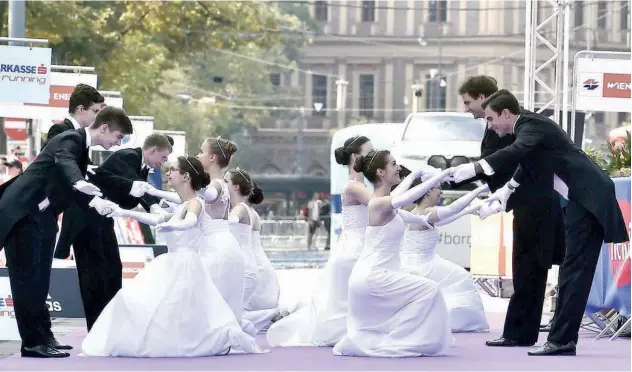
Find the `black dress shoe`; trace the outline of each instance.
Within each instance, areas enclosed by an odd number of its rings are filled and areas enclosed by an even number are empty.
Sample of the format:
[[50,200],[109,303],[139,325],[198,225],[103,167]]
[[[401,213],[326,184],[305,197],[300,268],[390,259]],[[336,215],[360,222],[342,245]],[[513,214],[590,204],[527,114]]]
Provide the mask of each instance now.
[[487,346],[496,347],[506,347],[525,346],[533,346],[534,344],[535,343],[528,344],[530,343],[523,343],[502,337],[495,340],[487,341],[486,344]]
[[548,341],[541,347],[528,352],[528,355],[535,356],[542,356],[565,355],[576,355],[576,344],[572,341],[568,343],[563,345]]
[[56,349],[49,345],[39,345],[32,347],[21,347],[21,357],[48,358],[59,358],[70,357],[70,353],[62,352]]
[[54,339],[53,339],[51,343],[49,345],[54,348],[60,350],[71,350],[74,348],[70,345],[64,344],[61,344],[58,340]]

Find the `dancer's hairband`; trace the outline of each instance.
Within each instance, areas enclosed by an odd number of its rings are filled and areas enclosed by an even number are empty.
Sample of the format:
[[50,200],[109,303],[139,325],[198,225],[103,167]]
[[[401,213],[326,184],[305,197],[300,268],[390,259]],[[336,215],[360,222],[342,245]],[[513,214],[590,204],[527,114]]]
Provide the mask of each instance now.
[[247,177],[246,176],[241,170],[238,166],[237,168],[236,166],[235,171],[237,171],[246,181],[251,182],[251,180]]
[[356,136],[348,145],[344,146],[344,149],[346,149],[350,147],[354,142],[360,138],[360,136]]
[[223,149],[220,142],[221,136],[221,135],[217,137],[216,136],[216,140],[218,147],[220,150],[223,156],[223,157],[227,159],[228,158],[223,150]]
[[374,154],[369,163],[367,167],[367,169],[370,169],[370,167],[377,154],[381,151],[383,150],[376,150]]
[[183,157],[186,161],[196,173],[197,174],[199,175],[199,173],[188,159],[188,156],[183,156]]

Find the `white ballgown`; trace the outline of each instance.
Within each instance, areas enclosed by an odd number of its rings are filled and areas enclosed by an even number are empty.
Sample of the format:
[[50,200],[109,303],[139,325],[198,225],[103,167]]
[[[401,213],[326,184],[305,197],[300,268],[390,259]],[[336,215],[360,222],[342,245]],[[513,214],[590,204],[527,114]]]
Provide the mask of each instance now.
[[[280,287],[277,275],[270,261],[264,251],[261,243],[260,232],[252,230],[252,247],[259,275],[259,283],[254,294],[247,305],[244,311],[244,318],[251,322],[257,330],[264,330],[279,313],[279,307]],[[255,213],[250,213],[251,221]]]
[[252,228],[251,224],[252,220],[250,213],[250,209],[247,204],[242,202],[241,205],[245,208],[249,216],[249,224],[239,223],[230,223],[230,230],[235,237],[243,253],[245,273],[242,279],[243,285],[243,307],[246,308],[254,295],[259,283],[259,275],[255,256],[252,245]]
[[[144,268],[130,283],[120,290],[105,308],[81,345],[85,356],[155,357],[193,357],[225,354],[232,349],[253,353],[261,352],[253,337],[243,332],[232,311],[207,275],[198,253],[202,234],[201,227],[210,216],[202,212],[195,227],[182,231],[172,231],[164,234],[169,252],[159,256]],[[172,219],[180,218],[187,202],[175,209]],[[195,199],[202,204],[202,200]]]
[[348,298],[348,289],[349,277],[364,245],[365,231],[367,219],[367,208],[363,205],[342,205],[342,234],[324,269],[323,281],[319,281],[308,303],[302,308],[272,324],[267,333],[267,339],[270,346],[332,346],[342,339],[347,330]]
[[218,198],[212,202],[207,202],[204,209],[211,218],[206,219],[202,227],[203,242],[200,249],[202,261],[209,275],[224,299],[228,304],[246,332],[253,336],[257,333],[255,327],[248,321],[243,319],[243,310],[244,290],[243,283],[245,272],[245,256],[241,249],[237,240],[231,231],[229,223],[227,219],[230,206],[230,199],[227,185],[223,179],[215,179],[221,186],[221,192]]
[[403,271],[422,276],[438,283],[448,308],[448,313],[450,317],[450,327],[453,332],[485,332],[489,330],[481,297],[476,289],[470,273],[460,266],[439,256],[435,250],[440,237],[439,229],[434,229],[416,231],[406,230],[401,252]]
[[400,252],[400,243],[405,227],[404,221],[397,213],[393,219],[383,226],[366,226],[365,246],[349,278],[349,306],[347,332],[344,338],[333,347],[334,355],[381,357],[438,356],[446,354],[453,341],[450,329],[446,305],[437,283],[423,277],[407,273],[401,271]]
[[438,228],[417,231],[405,230],[401,253],[403,270],[415,274],[422,276],[438,283],[448,309],[450,325],[452,332],[475,332],[488,331],[489,327],[486,319],[482,301],[469,272],[460,266],[443,258],[436,253],[435,249],[440,239],[440,232]]

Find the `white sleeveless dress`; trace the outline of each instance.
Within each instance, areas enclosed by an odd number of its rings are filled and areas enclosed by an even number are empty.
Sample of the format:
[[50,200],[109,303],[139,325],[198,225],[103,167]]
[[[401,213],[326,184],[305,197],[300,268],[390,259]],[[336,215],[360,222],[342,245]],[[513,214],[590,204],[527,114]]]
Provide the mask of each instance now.
[[203,243],[201,244],[200,255],[208,274],[224,299],[228,304],[246,332],[251,335],[256,335],[256,329],[247,321],[243,321],[243,304],[244,294],[243,281],[245,270],[245,258],[237,240],[232,233],[227,219],[230,206],[230,200],[228,188],[224,180],[216,179],[221,185],[221,194],[215,201],[205,203],[205,212],[212,218],[205,219],[202,228]]
[[[265,330],[271,323],[271,322],[280,312],[279,308],[280,286],[276,273],[262,246],[260,236],[260,231],[252,230],[252,247],[259,275],[259,282],[254,294],[244,311],[244,318],[251,322],[255,327],[259,331]],[[254,213],[249,215],[253,217]]]
[[[120,290],[105,308],[82,344],[83,355],[90,356],[152,357],[194,357],[227,354],[231,348],[251,353],[260,353],[261,349],[256,344],[254,338],[243,332],[237,319],[212,282],[208,278],[200,259],[198,251],[202,234],[201,227],[209,217],[203,212],[196,225],[188,230],[164,233],[169,252],[159,256],[146,266],[130,283]],[[188,203],[176,207],[172,220],[180,217]],[[204,203],[200,198],[190,202]]]
[[267,333],[267,339],[270,346],[333,346],[345,335],[347,328],[348,298],[348,289],[349,277],[364,245],[364,237],[367,218],[367,208],[363,205],[354,205],[348,206],[342,205],[342,233],[336,248],[331,254],[324,270],[323,280],[319,281],[307,305],[271,325]]
[[453,340],[450,330],[447,309],[437,283],[422,277],[402,272],[399,252],[401,239],[405,228],[403,220],[396,214],[393,219],[383,226],[367,226],[366,231],[364,248],[349,278],[349,310],[346,336],[333,348],[334,355],[378,357],[400,357],[445,355]]
[[439,256],[435,250],[440,238],[440,232],[437,228],[418,231],[405,230],[401,253],[403,270],[415,274],[422,276],[438,283],[446,303],[449,315],[451,332],[487,332],[489,328],[485,315],[482,301],[469,272],[460,266]]
[[239,223],[230,223],[230,230],[235,237],[240,247],[244,257],[244,265],[245,271],[244,276],[242,279],[244,289],[243,302],[243,307],[248,309],[248,305],[255,293],[259,284],[259,275],[255,256],[252,245],[252,225],[251,227],[252,218],[249,206],[245,203],[242,202],[241,205],[245,208],[249,215],[249,224]]

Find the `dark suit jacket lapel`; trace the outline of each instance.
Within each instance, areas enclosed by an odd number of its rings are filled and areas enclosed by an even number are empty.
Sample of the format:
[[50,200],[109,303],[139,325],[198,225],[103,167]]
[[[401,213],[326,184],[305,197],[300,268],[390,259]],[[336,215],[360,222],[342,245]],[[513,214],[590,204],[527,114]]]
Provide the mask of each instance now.
[[77,130],[80,134],[82,139],[81,143],[82,147],[84,150],[83,155],[82,162],[83,163],[79,164],[81,170],[84,176],[87,171],[87,167],[89,156],[89,148],[87,145],[87,137],[86,130],[85,128],[81,128]]

